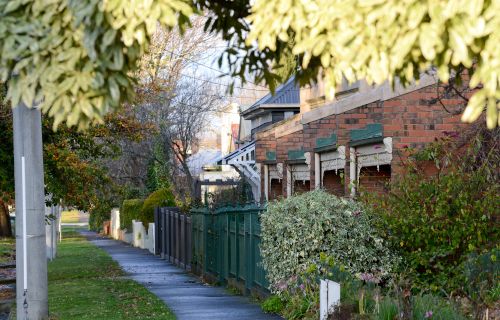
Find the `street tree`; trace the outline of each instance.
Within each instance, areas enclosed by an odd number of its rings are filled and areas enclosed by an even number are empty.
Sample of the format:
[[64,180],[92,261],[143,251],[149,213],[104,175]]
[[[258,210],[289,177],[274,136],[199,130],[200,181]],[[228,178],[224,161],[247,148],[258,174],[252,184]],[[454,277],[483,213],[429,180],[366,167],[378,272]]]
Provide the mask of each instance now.
[[[190,25],[183,33],[177,28],[168,29],[160,26],[151,38],[148,52],[144,54],[138,62],[138,68],[132,77],[136,78],[134,88],[135,98],[130,104],[130,110],[147,131],[140,141],[124,139],[120,142],[120,148],[125,151],[117,158],[107,161],[107,165],[110,174],[114,180],[124,185],[128,185],[135,196],[143,196],[160,188],[166,187],[172,183],[172,179],[178,174],[185,175],[171,161],[175,156],[160,134],[160,128],[170,116],[170,102],[179,95],[181,83],[185,86],[186,80],[193,82],[192,77],[205,77],[207,72],[211,72],[210,62],[217,46],[217,37],[204,31],[205,18],[200,16],[191,18]],[[196,82],[207,83],[203,80]]]
[[216,112],[220,111],[223,101],[223,97],[218,95],[216,91],[207,84],[201,86],[195,83],[185,83],[177,89],[175,98],[168,101],[166,105],[160,106],[160,109],[165,110],[156,121],[159,129],[159,134],[158,138],[162,141],[173,156],[171,161],[173,170],[180,170],[181,175],[185,177],[188,192],[188,196],[194,196],[195,192],[195,188],[194,179],[190,162],[191,157],[199,142],[202,134],[208,132],[210,128],[209,120]]
[[[119,191],[113,188],[115,182],[109,175],[103,161],[119,155],[121,151],[118,147],[118,142],[122,139],[126,138],[137,141],[143,138],[145,128],[134,117],[115,112],[105,116],[105,124],[91,126],[87,131],[79,132],[74,128],[62,127],[57,131],[52,130],[53,123],[51,118],[45,116],[42,121],[44,172],[45,190],[49,204],[59,204],[81,210],[92,210],[97,195]],[[0,168],[0,236],[12,236],[11,231],[8,206],[13,204],[14,196],[14,163],[12,125],[12,111],[9,102],[4,98],[0,98],[0,160],[2,164]],[[0,89],[5,92],[5,86],[1,84]]]
[[500,33],[500,1],[443,0],[439,1],[362,0],[328,2],[315,0],[305,2],[250,0],[196,0],[192,2],[180,0],[140,1],[69,1],[57,0],[42,4],[38,1],[0,0],[0,74],[2,79],[9,81],[9,97],[16,106],[21,100],[30,107],[36,100],[44,112],[53,117],[55,127],[65,121],[67,125],[84,128],[94,121],[103,121],[103,116],[133,96],[132,72],[137,69],[137,62],[147,50],[158,25],[168,28],[178,27],[182,32],[189,25],[191,16],[196,13],[207,13],[206,30],[219,34],[229,45],[220,62],[226,59],[233,75],[243,78],[253,75],[257,81],[265,81],[273,89],[279,77],[272,67],[279,65],[280,57],[290,52],[297,56],[302,67],[296,77],[302,84],[315,82],[319,76],[324,78],[328,96],[333,97],[337,85],[344,77],[351,81],[366,79],[369,83],[400,82],[407,85],[418,79],[421,73],[435,66],[439,80],[446,82],[461,68],[468,68],[470,77],[469,87],[475,89],[463,114],[463,121],[474,122],[486,109],[486,118],[489,129],[498,126],[500,86]]

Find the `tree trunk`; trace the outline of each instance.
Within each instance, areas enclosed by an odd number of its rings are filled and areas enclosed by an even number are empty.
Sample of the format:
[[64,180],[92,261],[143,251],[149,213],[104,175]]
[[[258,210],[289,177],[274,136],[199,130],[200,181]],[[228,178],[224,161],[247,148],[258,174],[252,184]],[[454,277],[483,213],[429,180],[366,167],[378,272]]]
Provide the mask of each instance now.
[[195,187],[194,180],[189,168],[187,161],[185,161],[181,163],[184,172],[186,176],[187,182],[189,186],[190,195],[191,197],[195,197],[196,196],[196,192]]
[[0,237],[12,237],[12,231],[9,213],[7,203],[3,202],[5,201],[0,200]]

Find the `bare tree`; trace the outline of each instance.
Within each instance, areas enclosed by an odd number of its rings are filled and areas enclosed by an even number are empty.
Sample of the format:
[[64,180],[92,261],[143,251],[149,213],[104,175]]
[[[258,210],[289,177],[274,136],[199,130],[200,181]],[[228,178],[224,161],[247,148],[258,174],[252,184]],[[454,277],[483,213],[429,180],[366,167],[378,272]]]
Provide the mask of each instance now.
[[223,102],[223,97],[218,95],[212,87],[208,85],[199,86],[195,83],[186,83],[176,90],[177,94],[175,98],[169,101],[169,107],[160,109],[166,110],[158,120],[158,124],[160,132],[159,138],[165,143],[174,156],[173,169],[179,169],[185,178],[190,195],[194,195],[194,180],[189,163],[192,152],[198,144],[199,140],[201,134],[207,131],[210,127],[208,123],[211,115],[219,111]]
[[170,119],[171,105],[172,101],[182,101],[178,96],[182,86],[183,74],[198,66],[198,62],[213,54],[212,49],[217,40],[214,36],[204,32],[205,17],[196,17],[191,22],[191,27],[186,30],[182,36],[178,29],[170,30],[160,28],[154,36],[148,53],[145,54],[139,63],[139,68],[135,76],[137,80],[135,105],[131,106],[129,111],[135,113],[137,117],[149,130],[149,134],[140,142],[125,139],[121,142],[122,156],[108,164],[112,176],[121,184],[128,184],[144,190],[148,176],[148,169],[152,162],[164,162],[167,157],[163,156],[158,156],[156,152],[160,127],[165,125],[165,121]]

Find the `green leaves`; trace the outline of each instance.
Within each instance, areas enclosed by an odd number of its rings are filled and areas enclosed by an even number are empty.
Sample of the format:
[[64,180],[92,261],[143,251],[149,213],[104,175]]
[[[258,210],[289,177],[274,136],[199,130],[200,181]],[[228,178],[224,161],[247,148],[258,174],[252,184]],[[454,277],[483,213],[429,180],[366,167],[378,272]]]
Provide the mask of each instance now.
[[373,272],[380,276],[387,277],[399,262],[399,258],[390,252],[385,242],[380,236],[374,226],[373,220],[360,203],[336,197],[321,190],[317,190],[269,204],[267,211],[261,214],[261,252],[267,275],[274,290],[279,290],[278,286],[279,282],[305,271],[310,266],[319,263],[320,255],[325,254],[334,258],[336,262],[344,266],[353,274],[359,272]]
[[30,106],[39,105],[44,113],[54,117],[54,128],[63,122],[70,126],[76,126],[80,129],[87,128],[92,122],[101,122],[105,114],[115,109],[124,101],[132,97],[133,89],[129,76],[136,68],[137,59],[148,48],[150,36],[155,32],[158,20],[168,27],[189,23],[187,18],[193,11],[185,0],[137,1],[115,0],[104,1],[86,0],[54,0],[41,2],[33,0],[0,0],[0,10],[3,14],[0,20],[0,74],[3,80],[9,80],[9,97],[15,106],[21,101]]
[[[400,0],[271,1],[259,0],[251,7],[249,1],[192,2],[185,0],[103,0],[53,0],[49,1],[21,0],[0,0],[0,81],[9,79],[9,86],[23,86],[12,90],[9,96],[14,104],[22,101],[40,104],[44,111],[58,116],[58,122],[77,118],[78,128],[86,128],[91,122],[100,121],[106,112],[116,109],[119,104],[133,95],[131,81],[116,81],[111,85],[112,78],[127,78],[135,70],[139,56],[147,50],[151,36],[156,30],[158,22],[167,27],[178,26],[182,31],[188,25],[195,6],[214,13],[207,21],[207,30],[219,33],[235,47],[225,53],[232,75],[243,78],[250,73],[255,75],[257,82],[266,81],[273,90],[277,78],[284,78],[271,67],[280,65],[281,56],[290,52],[298,56],[303,68],[296,76],[302,84],[314,82],[322,76],[327,87],[325,91],[330,98],[334,96],[336,87],[345,78],[352,82],[362,78],[371,83],[393,82],[397,79],[407,85],[418,79],[419,74],[434,66],[440,79],[446,83],[453,73],[463,67],[472,68],[470,87],[476,90],[462,117],[463,121],[474,122],[485,109],[488,128],[498,127],[500,104],[500,17],[500,1],[442,0],[438,1]],[[65,81],[85,73],[95,77],[91,86],[77,81]],[[85,112],[74,104],[85,98],[95,112]],[[64,103],[52,104],[64,95]],[[94,105],[96,96],[100,97],[101,105]],[[13,80],[15,74],[20,80]]]
[[345,0],[325,1],[313,0],[293,3],[278,1],[257,0],[248,19],[252,24],[246,44],[258,43],[259,49],[275,51],[279,42],[290,37],[294,38],[293,53],[301,56],[303,70],[297,76],[302,82],[313,81],[318,74],[324,77],[328,97],[333,98],[335,89],[345,75],[351,81],[365,79],[370,83],[394,82],[398,78],[404,84],[410,84],[432,66],[437,67],[440,81],[447,82],[453,73],[463,67],[467,68],[474,67],[470,86],[478,97],[470,102],[462,118],[466,122],[475,121],[488,106],[486,117],[489,129],[498,126],[500,107],[500,32],[500,1],[443,0],[439,1],[402,0],[378,1]]
[[[498,214],[499,192],[498,175],[490,177],[489,170],[497,171],[498,156],[498,146],[490,150],[490,144],[498,140],[498,128],[491,137],[480,135],[464,136],[459,143],[454,144],[445,140],[433,143],[415,155],[415,160],[405,161],[402,166],[407,168],[399,181],[393,181],[390,193],[383,195],[366,195],[368,201],[382,218],[380,229],[387,230],[386,237],[394,246],[399,248],[399,252],[407,266],[412,270],[411,275],[416,286],[424,290],[430,287],[439,288],[448,292],[458,289],[463,285],[460,266],[471,252],[480,252],[496,247],[499,235]],[[470,145],[470,150],[463,151],[463,145]],[[483,151],[488,156],[480,156]],[[435,175],[429,175],[433,170]]]

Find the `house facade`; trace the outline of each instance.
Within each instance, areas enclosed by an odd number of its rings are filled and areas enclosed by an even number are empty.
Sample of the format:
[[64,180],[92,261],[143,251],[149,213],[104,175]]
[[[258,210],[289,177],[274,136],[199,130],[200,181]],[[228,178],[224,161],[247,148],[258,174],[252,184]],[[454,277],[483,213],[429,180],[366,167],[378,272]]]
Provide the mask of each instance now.
[[436,101],[438,86],[433,76],[424,74],[418,83],[407,88],[397,85],[393,88],[388,84],[373,86],[361,81],[351,85],[345,84],[338,88],[336,99],[329,102],[325,101],[321,83],[314,87],[300,90],[300,112],[282,121],[269,125],[255,133],[255,167],[260,170],[261,201],[266,201],[306,191],[322,188],[339,196],[353,196],[361,190],[372,192],[383,192],[387,183],[402,173],[402,161],[407,147],[419,148],[450,131],[457,131],[467,125],[460,122],[460,112],[464,102],[454,97],[447,98],[441,101],[447,108]]
[[239,174],[232,166],[226,165],[217,165],[218,161],[223,157],[232,152],[237,148],[237,142],[240,118],[238,112],[238,105],[231,103],[226,106],[216,113],[210,116],[207,127],[194,146],[188,163],[191,173],[197,180],[196,185],[200,186],[197,195],[200,199],[202,194],[214,192],[221,188],[216,184],[208,185],[201,185],[205,182],[231,181],[239,179]]
[[247,107],[240,107],[240,127],[238,141],[239,148],[221,159],[218,164],[225,165],[230,165],[238,171],[241,177],[247,181],[251,187],[255,202],[261,202],[262,187],[261,176],[261,165],[256,163],[256,135],[267,128],[281,122],[293,117],[300,113],[300,90],[293,77],[291,79],[277,88],[274,94],[269,93],[261,98],[251,105]]

